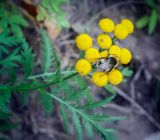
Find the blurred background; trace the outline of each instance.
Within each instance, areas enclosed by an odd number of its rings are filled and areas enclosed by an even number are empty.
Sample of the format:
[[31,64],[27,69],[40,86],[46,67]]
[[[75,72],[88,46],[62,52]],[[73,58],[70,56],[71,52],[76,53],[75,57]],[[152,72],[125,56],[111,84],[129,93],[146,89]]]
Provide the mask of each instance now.
[[[133,58],[129,66],[133,71],[133,74],[128,78],[126,82],[122,84],[115,89],[118,95],[112,102],[102,108],[101,111],[102,111],[115,116],[126,116],[127,119],[106,124],[106,127],[111,127],[116,129],[116,134],[117,140],[160,140],[160,63],[160,0],[68,0],[64,3],[60,5],[60,10],[53,19],[49,20],[46,18],[44,21],[42,13],[38,18],[38,23],[35,23],[34,18],[34,9],[39,2],[39,0],[23,0],[25,1],[17,0],[12,1],[24,11],[27,20],[31,20],[29,29],[24,30],[27,39],[30,43],[36,55],[36,62],[37,64],[41,63],[39,59],[40,56],[38,42],[39,44],[39,39],[35,40],[31,35],[38,38],[38,35],[36,29],[36,25],[45,27],[50,37],[54,43],[57,52],[61,60],[62,69],[64,70],[70,67],[74,67],[75,62],[79,57],[79,51],[75,44],[74,38],[80,33],[88,33],[95,38],[100,32],[98,25],[99,20],[105,17],[111,18],[115,23],[119,23],[124,17],[132,20],[135,26],[135,32],[125,40],[119,42],[119,46],[127,47],[133,54]],[[58,114],[58,105],[54,104],[54,109],[52,115],[46,115],[35,95],[30,94],[29,100],[27,105],[20,106],[19,96],[14,95],[11,106],[14,112],[14,116],[12,119],[20,122],[20,127],[12,130],[9,134],[12,140],[68,140],[62,126],[62,123]],[[106,91],[93,85],[89,80],[88,85],[94,96],[99,96],[103,99],[105,97]],[[31,5],[29,8],[32,12],[28,12],[26,4],[34,5],[32,9]],[[100,140],[101,138],[96,135],[91,140]],[[69,139],[72,140],[76,140],[76,135]],[[61,0],[53,0],[53,4],[57,2]],[[41,21],[43,18],[43,24]],[[84,139],[89,140],[89,138]]]

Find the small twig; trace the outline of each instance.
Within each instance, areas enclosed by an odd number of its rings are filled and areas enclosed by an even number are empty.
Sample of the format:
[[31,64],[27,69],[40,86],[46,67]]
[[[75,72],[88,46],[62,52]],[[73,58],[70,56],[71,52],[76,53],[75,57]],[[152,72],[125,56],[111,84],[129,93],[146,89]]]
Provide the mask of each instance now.
[[39,132],[44,133],[50,136],[51,138],[55,138],[55,134],[56,135],[62,138],[67,140],[68,138],[69,140],[69,136],[68,136],[64,133],[51,129],[41,128],[39,128]]
[[131,92],[130,90],[131,96],[132,98],[136,99],[135,88],[135,84],[136,82],[139,78],[143,68],[143,66],[141,65],[136,73],[133,78],[130,85]]
[[60,41],[67,40],[71,35],[72,37],[73,33],[68,33],[66,34],[65,34],[58,39],[58,41]]
[[159,129],[160,129],[160,125],[159,122],[156,121],[144,108],[133,99],[124,92],[118,88],[116,87],[114,87],[114,89],[117,93],[119,95],[125,99],[133,105],[147,117],[150,122],[152,122],[152,124],[153,124]]
[[110,103],[102,107],[105,107],[115,109],[120,111],[121,112],[128,114],[131,112],[131,109],[126,107],[123,107],[114,103]]
[[60,41],[59,46],[60,46],[72,44],[75,44],[75,40],[66,40],[61,42]]

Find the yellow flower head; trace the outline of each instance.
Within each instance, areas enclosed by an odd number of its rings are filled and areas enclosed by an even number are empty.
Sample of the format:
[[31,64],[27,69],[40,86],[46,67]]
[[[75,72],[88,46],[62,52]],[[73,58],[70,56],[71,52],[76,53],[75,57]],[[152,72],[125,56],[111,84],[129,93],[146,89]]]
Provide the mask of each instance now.
[[92,79],[93,83],[100,87],[102,87],[106,85],[108,81],[108,77],[106,73],[107,72],[94,72],[92,76]]
[[120,84],[121,83],[123,79],[123,75],[122,74],[119,70],[115,69],[111,70],[108,74],[108,80],[111,84],[116,85]]
[[76,44],[79,49],[84,51],[85,50],[91,47],[92,47],[92,42],[93,42],[91,37],[87,34],[81,34],[77,36],[76,39]]
[[132,55],[130,51],[126,48],[122,48],[121,50],[121,54],[120,59],[121,64],[127,64],[131,61]]
[[118,56],[119,58],[121,54],[121,50],[120,47],[116,45],[112,45],[110,49],[109,50],[109,54]]
[[104,18],[99,21],[99,25],[100,29],[104,32],[112,32],[114,28],[114,23],[111,19],[107,18]]
[[105,51],[100,52],[100,54],[99,58],[107,58],[108,54],[108,51],[104,50]]
[[99,46],[103,49],[105,49],[109,48],[112,44],[112,40],[110,36],[105,34],[99,34],[97,38],[97,42]]
[[122,24],[117,24],[114,29],[114,35],[117,36],[115,37],[119,39],[123,39],[127,38],[128,34],[128,32],[127,27]]
[[97,49],[93,48],[90,48],[86,50],[85,53],[85,59],[86,59],[90,62],[92,63],[98,61],[99,55],[99,51]]
[[129,34],[131,34],[134,30],[134,26],[132,21],[128,19],[123,19],[121,22],[122,25],[126,26]]
[[75,70],[80,74],[83,76],[85,76],[92,70],[92,66],[91,65],[88,61],[84,59],[79,59],[81,60],[78,60],[75,66]]

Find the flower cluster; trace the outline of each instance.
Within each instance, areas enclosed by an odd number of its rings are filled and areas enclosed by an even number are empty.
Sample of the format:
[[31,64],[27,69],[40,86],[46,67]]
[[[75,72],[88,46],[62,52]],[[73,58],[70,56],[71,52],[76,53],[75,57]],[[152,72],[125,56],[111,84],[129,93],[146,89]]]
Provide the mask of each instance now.
[[[105,86],[108,82],[114,85],[117,85],[121,83],[123,79],[123,76],[121,72],[118,68],[119,65],[123,65],[127,64],[131,61],[132,55],[130,51],[126,48],[120,48],[116,43],[117,40],[121,40],[127,38],[127,36],[133,32],[134,28],[132,21],[128,19],[124,19],[118,24],[116,26],[112,20],[108,18],[104,18],[99,21],[99,28],[104,32],[97,36],[96,40],[99,47],[99,49],[91,47],[93,46],[93,40],[91,36],[87,34],[81,34],[76,37],[76,44],[79,49],[83,51],[84,55],[84,57],[80,59],[76,62],[75,69],[80,75],[84,76],[91,75],[93,83],[94,83],[98,86],[101,87]],[[105,60],[101,64],[107,67],[111,66],[112,65],[111,61],[108,60],[111,56],[116,60],[116,64],[113,65],[110,70],[106,71],[105,69],[101,70],[97,70],[99,69],[97,65],[101,59]],[[92,69],[94,71],[91,73]],[[115,35],[112,37],[110,36]]]

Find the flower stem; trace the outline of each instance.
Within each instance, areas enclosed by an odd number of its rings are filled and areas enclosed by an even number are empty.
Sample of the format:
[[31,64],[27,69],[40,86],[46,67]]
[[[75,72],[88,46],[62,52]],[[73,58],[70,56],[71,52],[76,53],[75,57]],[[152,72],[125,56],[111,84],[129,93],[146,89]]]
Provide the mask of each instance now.
[[[51,76],[56,74],[56,72],[51,72],[53,73],[45,73],[37,75],[30,76],[28,79],[34,79],[42,77]],[[75,71],[73,70],[71,71],[66,71],[60,73],[63,75],[73,73],[75,73]]]
[[29,91],[36,90],[41,88],[45,88],[60,82],[61,80],[64,81],[72,77],[73,77],[79,73],[75,72],[69,75],[64,77],[65,78],[55,80],[47,83],[41,84],[31,86],[23,87],[25,86],[20,87],[22,86],[8,86],[8,88],[0,91],[4,92],[8,90],[11,92],[16,92],[25,91]]

